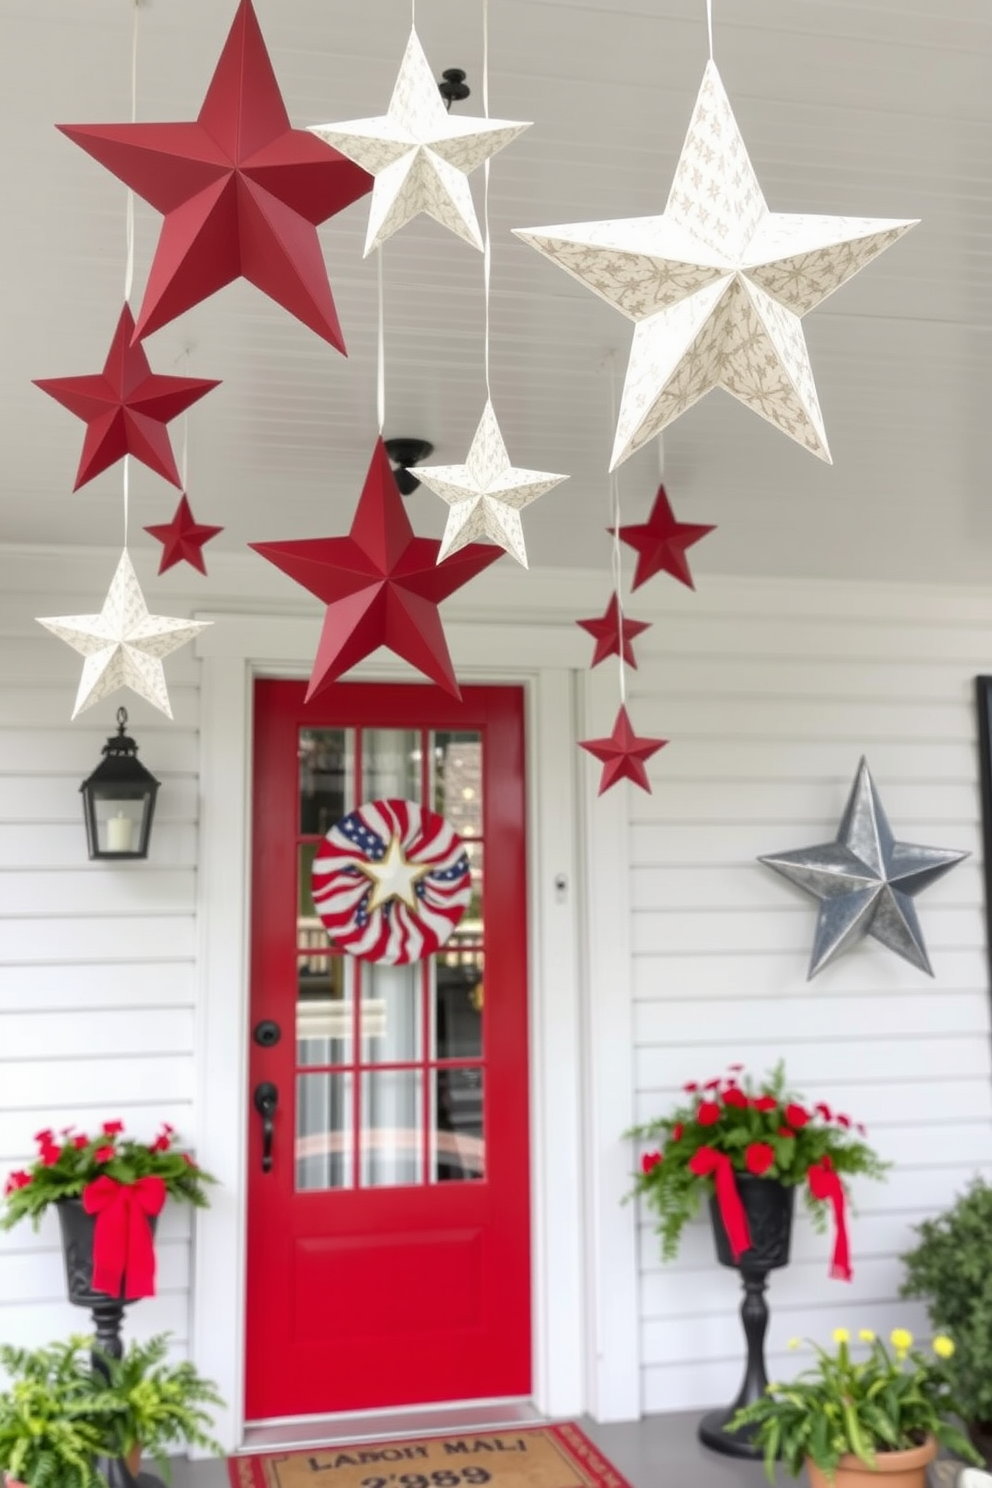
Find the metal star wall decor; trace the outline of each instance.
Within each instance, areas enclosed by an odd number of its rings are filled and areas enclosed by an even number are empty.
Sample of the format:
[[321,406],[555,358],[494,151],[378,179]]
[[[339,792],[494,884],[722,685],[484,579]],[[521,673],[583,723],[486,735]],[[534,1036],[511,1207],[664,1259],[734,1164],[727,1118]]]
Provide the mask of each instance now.
[[628,779],[650,794],[651,790],[645,762],[667,744],[668,740],[653,737],[636,735],[625,706],[621,705],[616,716],[611,735],[602,738],[580,741],[580,747],[588,752],[603,765],[598,794],[602,795],[622,779]]
[[714,388],[720,386],[826,462],[831,459],[800,319],[912,227],[915,221],[770,213],[716,67],[712,60],[707,65],[664,214],[659,216],[514,230],[516,234],[636,322],[610,468],[615,468]]
[[808,977],[808,981],[830,961],[868,935],[933,976],[913,898],[967,856],[967,852],[921,846],[895,841],[865,759],[862,758],[835,842],[758,859],[821,901]]
[[39,618],[38,622],[86,657],[72,717],[121,688],[127,687],[171,718],[172,714],[161,659],[187,643],[211,623],[149,614],[129,553],[125,547],[100,614]]
[[418,466],[416,473],[421,482],[447,502],[450,508],[437,562],[477,539],[487,538],[508,552],[525,567],[528,563],[519,511],[569,477],[564,475],[516,468],[511,465],[492,404],[487,401],[465,463],[460,466]]
[[529,127],[529,123],[449,115],[415,29],[411,31],[387,113],[383,116],[310,126],[313,133],[375,176],[365,248],[365,256],[419,214],[425,213],[481,251],[483,244],[467,176]]

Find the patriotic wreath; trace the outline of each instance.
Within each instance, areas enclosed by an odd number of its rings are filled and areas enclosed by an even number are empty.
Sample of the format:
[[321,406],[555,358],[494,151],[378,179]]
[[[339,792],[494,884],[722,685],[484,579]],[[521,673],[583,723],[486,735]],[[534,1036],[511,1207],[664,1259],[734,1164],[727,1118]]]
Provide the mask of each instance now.
[[320,845],[312,868],[312,896],[319,915],[334,943],[357,958],[386,965],[413,963],[432,955],[448,940],[467,908],[471,895],[471,873],[464,843],[442,816],[409,800],[389,799],[364,803],[333,826]]

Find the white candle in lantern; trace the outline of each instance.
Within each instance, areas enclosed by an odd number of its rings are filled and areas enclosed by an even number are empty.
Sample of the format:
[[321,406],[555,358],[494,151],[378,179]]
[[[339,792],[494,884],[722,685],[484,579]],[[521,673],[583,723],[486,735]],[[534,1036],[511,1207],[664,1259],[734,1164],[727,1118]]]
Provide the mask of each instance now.
[[131,818],[119,813],[107,820],[107,850],[111,852],[130,852],[132,848],[132,834],[133,824]]

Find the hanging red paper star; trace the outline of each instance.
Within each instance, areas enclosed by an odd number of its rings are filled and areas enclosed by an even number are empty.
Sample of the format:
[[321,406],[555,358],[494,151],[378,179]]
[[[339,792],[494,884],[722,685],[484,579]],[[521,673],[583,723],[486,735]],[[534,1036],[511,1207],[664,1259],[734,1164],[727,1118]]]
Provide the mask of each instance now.
[[[673,513],[663,485],[659,485],[656,497],[647,523],[622,526],[619,530],[620,539],[636,550],[638,557],[632,586],[634,590],[660,571],[665,571],[690,588],[695,588],[686,557],[686,550],[716,528],[711,525],[690,524],[677,521]],[[612,534],[617,529],[609,528]]]
[[588,632],[597,641],[591,667],[595,666],[611,655],[619,655],[622,647],[623,662],[636,669],[637,665],[631,643],[634,638],[651,627],[650,623],[632,620],[621,616],[618,595],[614,592],[603,616],[577,620],[576,624]]
[[439,603],[504,554],[501,548],[485,544],[469,544],[438,565],[439,541],[414,536],[381,437],[376,445],[348,536],[249,545],[328,605],[307,696],[307,702],[383,645],[460,699],[460,695],[437,607]]
[[75,491],[129,453],[175,486],[182,486],[165,425],[219,384],[213,380],[153,374],[143,347],[131,343],[135,323],[128,303],[124,304],[102,374],[35,380],[35,384],[88,424],[74,487]]
[[625,706],[621,706],[617,714],[612,733],[609,737],[580,742],[580,747],[586,750],[604,765],[598,794],[601,795],[623,778],[627,778],[647,792],[652,793],[644,763],[669,742],[668,740],[637,736],[630,722]]
[[194,519],[187,497],[184,492],[170,523],[144,527],[145,531],[164,544],[158,571],[159,575],[184,560],[205,576],[207,571],[202,550],[204,544],[223,531],[223,527],[198,524]]
[[196,122],[58,126],[67,135],[165,216],[134,336],[141,339],[242,275],[342,352],[346,351],[315,227],[371,190],[373,177],[308,131],[291,127],[251,0],[242,0]]

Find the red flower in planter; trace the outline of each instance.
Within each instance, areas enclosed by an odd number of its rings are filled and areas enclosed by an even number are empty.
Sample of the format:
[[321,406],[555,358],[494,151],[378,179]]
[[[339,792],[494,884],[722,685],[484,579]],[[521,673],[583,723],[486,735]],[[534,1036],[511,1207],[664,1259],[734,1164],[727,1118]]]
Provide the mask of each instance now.
[[690,1081],[685,1084],[683,1088],[687,1093],[694,1093],[699,1089],[698,1082]]
[[778,1136],[785,1138],[795,1139],[797,1133],[787,1126],[781,1126],[778,1130]]
[[29,1186],[31,1182],[31,1175],[23,1170],[19,1170],[11,1173],[6,1181],[3,1192],[4,1198],[18,1190]]
[[643,1154],[641,1161],[642,1170],[645,1174],[649,1174],[656,1167],[662,1162],[662,1155],[660,1151]]
[[726,1089],[723,1094],[722,1098],[724,1105],[741,1109],[747,1109],[748,1105],[748,1100],[744,1092],[735,1086]]
[[40,1156],[42,1163],[46,1166],[51,1166],[58,1162],[61,1152],[61,1148],[55,1144],[47,1144],[42,1148]]
[[756,1176],[761,1176],[773,1165],[775,1158],[774,1150],[770,1144],[757,1142],[749,1144],[745,1152],[745,1161],[748,1172]]
[[719,1086],[721,1082],[719,1078],[715,1078],[706,1082],[703,1088],[706,1090],[714,1090]]
[[50,1129],[45,1129],[34,1134],[34,1140],[41,1149],[53,1143],[54,1139],[54,1132]]
[[81,1150],[87,1146],[89,1142],[88,1137],[83,1134],[78,1134],[73,1139],[73,1145],[77,1150]]
[[810,1118],[808,1112],[801,1106],[797,1104],[790,1104],[786,1107],[785,1114],[786,1120],[791,1127],[797,1130],[800,1129],[807,1124]]
[[684,1131],[683,1123],[679,1122],[675,1126],[673,1130],[671,1139],[674,1143],[680,1141],[683,1135]]
[[97,1149],[94,1154],[95,1161],[100,1162],[107,1162],[113,1159],[116,1155],[114,1147],[112,1146],[104,1146]]
[[124,1123],[118,1120],[103,1122],[101,1129],[104,1134],[110,1136],[119,1134],[124,1131]]
[[721,1113],[721,1107],[714,1101],[705,1100],[700,1103],[697,1113],[697,1121],[704,1126],[712,1125],[719,1121]]
[[851,1119],[846,1115],[838,1114],[835,1119],[840,1126],[846,1129],[851,1127]]
[[171,1141],[169,1136],[163,1132],[150,1144],[149,1150],[152,1152],[167,1152],[171,1146]]
[[778,1102],[773,1096],[767,1095],[763,1095],[754,1099],[752,1103],[755,1110],[766,1113],[776,1110],[778,1106]]
[[825,1121],[829,1122],[833,1119],[831,1109],[829,1106],[822,1102],[816,1104],[815,1109],[816,1113],[822,1117]]

